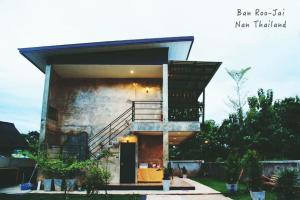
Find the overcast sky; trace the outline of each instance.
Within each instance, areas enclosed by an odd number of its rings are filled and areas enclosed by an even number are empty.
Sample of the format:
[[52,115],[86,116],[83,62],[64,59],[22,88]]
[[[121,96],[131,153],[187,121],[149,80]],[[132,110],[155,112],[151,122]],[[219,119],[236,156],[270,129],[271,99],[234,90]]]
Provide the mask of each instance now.
[[[233,83],[226,73],[225,68],[232,69],[251,67],[245,89],[249,95],[255,95],[258,88],[273,89],[275,99],[279,99],[300,94],[299,80],[300,74],[300,0],[264,1],[230,1],[172,0],[168,1],[154,0],[145,1],[139,0],[102,1],[98,0],[93,1],[85,0],[80,1],[72,0],[68,1],[56,0],[0,0],[0,120],[14,123],[20,132],[26,133],[31,130],[39,130],[42,100],[44,74],[18,53],[17,48],[50,45],[100,41],[193,35],[195,39],[189,60],[206,61],[222,61],[223,63],[206,90],[206,118],[215,120],[220,124],[230,111],[226,103],[228,97],[233,95]],[[274,28],[258,29],[252,28],[240,29],[234,27],[237,20],[252,22],[257,19],[267,20],[270,18],[280,22],[286,20],[287,28]],[[284,16],[272,18],[251,16],[245,17],[236,17],[238,8],[251,11],[257,8],[270,12],[274,8],[285,9]]]

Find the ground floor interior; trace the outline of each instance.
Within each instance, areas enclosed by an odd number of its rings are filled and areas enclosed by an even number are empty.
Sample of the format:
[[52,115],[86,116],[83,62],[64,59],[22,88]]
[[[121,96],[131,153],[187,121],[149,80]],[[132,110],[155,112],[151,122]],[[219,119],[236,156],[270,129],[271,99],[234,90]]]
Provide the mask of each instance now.
[[[120,165],[116,168],[112,168],[112,172],[113,178],[113,183],[130,184],[156,184],[160,185],[163,179],[164,157],[164,141],[162,132],[134,132],[127,136],[121,137],[119,141],[118,152],[118,157],[114,165]],[[193,135],[193,132],[169,132],[168,142],[167,146],[172,145],[177,145],[179,144]],[[119,174],[115,172],[119,169]]]

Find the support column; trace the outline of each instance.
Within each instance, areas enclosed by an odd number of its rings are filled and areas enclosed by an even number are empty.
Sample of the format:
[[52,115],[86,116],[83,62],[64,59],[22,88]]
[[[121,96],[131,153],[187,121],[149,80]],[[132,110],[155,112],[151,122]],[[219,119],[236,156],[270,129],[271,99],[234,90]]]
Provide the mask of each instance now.
[[203,90],[203,101],[202,99],[203,106],[202,119],[202,123],[204,126],[205,118],[205,87]]
[[163,105],[162,109],[163,115],[163,163],[164,167],[167,167],[169,159],[169,141],[168,124],[168,64],[163,64],[163,85],[162,89]]
[[51,65],[46,65],[45,72],[44,90],[43,95],[42,109],[41,120],[40,134],[39,141],[40,147],[44,148],[43,147],[45,140],[47,126],[47,122],[48,106],[49,106],[48,103],[50,91],[50,83],[51,79],[52,67]]

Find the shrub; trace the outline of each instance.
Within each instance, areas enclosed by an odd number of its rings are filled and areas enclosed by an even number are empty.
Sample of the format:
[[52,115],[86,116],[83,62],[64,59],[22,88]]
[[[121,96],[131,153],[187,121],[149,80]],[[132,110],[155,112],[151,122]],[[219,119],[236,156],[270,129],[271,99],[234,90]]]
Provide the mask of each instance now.
[[241,163],[240,159],[239,159],[237,154],[230,153],[228,157],[224,164],[225,174],[225,181],[229,184],[236,184],[238,180],[241,170]]
[[96,191],[104,187],[106,183],[106,180],[109,180],[111,176],[111,174],[106,170],[100,166],[98,166],[94,164],[95,165],[92,165],[87,169],[85,182],[87,191],[87,195],[95,194]]
[[277,197],[280,200],[294,200],[295,198],[295,187],[297,183],[298,172],[295,170],[290,169],[286,169],[284,170],[279,172],[278,175],[277,183],[275,189]]
[[259,162],[259,158],[257,152],[254,150],[248,150],[248,151],[244,156],[242,161],[245,172],[247,178],[249,190],[254,192],[261,191],[262,181],[261,177],[262,175],[262,167],[260,163]]

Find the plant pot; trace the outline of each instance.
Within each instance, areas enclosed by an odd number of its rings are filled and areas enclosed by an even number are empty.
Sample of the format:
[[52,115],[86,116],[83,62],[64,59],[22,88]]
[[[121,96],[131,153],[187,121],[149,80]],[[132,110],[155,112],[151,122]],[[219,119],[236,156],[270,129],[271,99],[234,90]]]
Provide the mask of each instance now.
[[250,195],[252,200],[265,200],[265,191],[254,192],[250,191]]
[[228,192],[231,193],[236,193],[238,189],[238,184],[230,184],[226,183],[226,187]]
[[170,180],[163,180],[163,191],[169,191],[170,189]]
[[77,180],[73,179],[66,179],[66,185],[67,191],[73,191],[75,188],[75,181]]
[[61,191],[62,185],[62,179],[54,179],[54,185],[55,191]]
[[44,191],[51,191],[52,179],[44,179],[43,183],[44,185]]
[[183,174],[183,178],[187,178],[187,174]]

